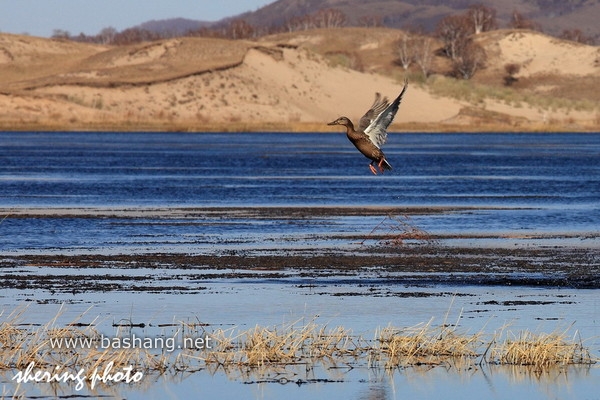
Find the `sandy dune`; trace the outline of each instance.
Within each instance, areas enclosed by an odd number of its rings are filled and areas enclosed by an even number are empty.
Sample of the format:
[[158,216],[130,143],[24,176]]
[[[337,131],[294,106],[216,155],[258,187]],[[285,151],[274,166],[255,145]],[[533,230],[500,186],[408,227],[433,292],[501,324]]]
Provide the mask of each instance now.
[[[1,34],[0,39],[0,126],[5,129],[80,129],[151,130],[170,129],[200,131],[207,130],[279,129],[290,130],[333,130],[326,123],[343,114],[356,120],[369,108],[376,90],[391,98],[401,90],[402,73],[399,67],[393,78],[380,73],[364,72],[332,65],[325,56],[302,44],[320,40],[318,35],[255,42],[194,38],[182,38],[115,48]],[[597,129],[599,110],[545,109],[539,105],[513,104],[491,98],[476,104],[432,94],[430,87],[412,81],[394,125],[394,129],[474,129],[542,129],[552,121],[548,129]],[[560,41],[535,32],[515,31],[490,33],[483,41],[492,60],[486,74],[501,73],[502,66],[510,62],[522,64],[520,77],[554,74],[572,75],[600,81],[599,48]],[[397,37],[399,31],[381,30],[371,39],[358,44],[358,51],[389,53],[390,38]]]
[[518,31],[509,33],[503,38],[498,41],[505,63],[516,63],[522,65],[520,73],[521,76],[545,73],[570,74],[580,76],[593,74],[598,75],[600,67],[600,48],[556,39],[536,32],[529,32]]

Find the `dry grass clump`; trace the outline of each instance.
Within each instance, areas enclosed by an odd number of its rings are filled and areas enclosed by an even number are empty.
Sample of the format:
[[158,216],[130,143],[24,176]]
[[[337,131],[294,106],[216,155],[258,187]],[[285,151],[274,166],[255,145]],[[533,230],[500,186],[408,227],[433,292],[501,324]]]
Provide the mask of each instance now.
[[385,358],[384,367],[389,369],[401,366],[424,365],[437,365],[448,359],[475,358],[478,354],[477,350],[482,345],[481,333],[469,335],[457,332],[456,327],[451,325],[444,325],[440,327],[432,327],[430,323],[405,329],[390,327],[385,328],[380,331],[376,339],[378,343],[377,352]]
[[401,246],[408,242],[420,242],[430,244],[435,242],[434,238],[426,231],[420,228],[414,224],[409,216],[395,215],[389,215],[387,216],[372,229],[364,240],[359,242],[362,246],[369,240],[377,240],[379,244],[387,246]]
[[293,324],[281,328],[258,326],[233,336],[233,330],[218,330],[211,333],[211,338],[216,345],[211,351],[206,354],[205,363],[211,365],[242,367],[263,367],[267,365],[281,365],[308,364],[316,361],[340,359],[349,356],[354,357],[360,355],[360,338],[353,337],[350,331],[342,327],[329,329],[325,326],[320,326],[312,322],[298,327]]
[[[131,349],[117,349],[99,346],[97,339],[101,336],[93,327],[94,323],[88,324],[81,324],[76,320],[64,326],[57,326],[56,322],[62,311],[62,308],[57,315],[47,323],[33,329],[23,327],[28,325],[21,322],[22,310],[10,314],[5,321],[0,322],[0,369],[25,369],[33,362],[36,368],[53,368],[58,365],[63,368],[82,369],[92,371],[101,369],[110,362],[116,368],[135,366],[139,369],[154,370],[154,356],[145,349],[141,348]],[[90,342],[90,346],[76,347],[64,345],[66,341],[77,340],[82,339]],[[79,315],[80,319],[86,313]]]
[[[72,323],[62,326],[57,323],[58,314],[45,325],[37,326],[23,324],[21,310],[9,315],[0,322],[0,370],[22,371],[34,362],[36,368],[50,370],[60,365],[61,371],[86,371],[88,383],[96,371],[102,371],[109,365],[116,370],[129,368],[133,373],[161,375],[166,374],[190,373],[206,370],[213,373],[221,369],[227,374],[236,373],[244,377],[269,375],[284,376],[295,375],[294,368],[300,366],[309,370],[316,366],[332,366],[343,364],[352,367],[382,367],[387,370],[419,366],[462,365],[468,368],[485,363],[501,365],[532,366],[537,371],[548,371],[555,367],[595,363],[588,349],[579,341],[567,339],[566,333],[536,334],[527,331],[517,334],[494,335],[490,341],[486,341],[482,332],[473,334],[461,333],[453,324],[432,325],[432,321],[409,328],[387,327],[376,331],[374,340],[368,340],[343,327],[330,328],[312,321],[273,327],[256,326],[246,330],[232,329],[207,331],[206,324],[170,323],[175,332],[164,337],[178,338],[177,345],[187,338],[211,338],[206,346],[159,348],[134,347],[122,348],[102,345],[99,332],[94,328],[95,320],[90,324],[79,323],[81,316]],[[115,338],[128,338],[133,326],[116,331]],[[88,345],[64,346],[64,340],[84,339]]]
[[592,364],[594,361],[589,351],[580,340],[569,340],[566,332],[540,333],[536,334],[529,331],[523,331],[516,335],[508,332],[502,341],[494,340],[490,343],[488,362],[504,365],[532,366],[535,370],[545,370],[553,367],[580,364]]

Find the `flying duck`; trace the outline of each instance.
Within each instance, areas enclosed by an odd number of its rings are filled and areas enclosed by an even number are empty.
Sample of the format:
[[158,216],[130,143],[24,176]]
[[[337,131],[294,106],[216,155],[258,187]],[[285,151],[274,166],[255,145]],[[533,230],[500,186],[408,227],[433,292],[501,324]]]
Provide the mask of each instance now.
[[380,93],[375,93],[375,99],[371,107],[359,121],[358,130],[355,130],[354,126],[350,119],[343,116],[332,122],[327,125],[342,125],[346,127],[346,133],[348,138],[361,153],[372,161],[369,166],[372,173],[377,175],[377,171],[373,164],[376,163],[381,172],[392,169],[380,147],[386,142],[387,136],[387,128],[394,118],[399,108],[400,103],[408,85],[407,79],[405,80],[403,89],[396,99],[390,104],[386,96],[382,98]]

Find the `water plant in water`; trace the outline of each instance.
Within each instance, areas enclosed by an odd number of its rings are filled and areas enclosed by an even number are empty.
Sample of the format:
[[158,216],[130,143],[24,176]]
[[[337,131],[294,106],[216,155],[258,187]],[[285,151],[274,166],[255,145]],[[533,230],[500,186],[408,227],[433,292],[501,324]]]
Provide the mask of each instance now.
[[108,385],[118,382],[137,383],[146,375],[153,375],[208,372],[213,374],[219,371],[246,379],[276,376],[278,380],[298,376],[290,368],[302,368],[306,370],[321,366],[335,366],[379,368],[389,371],[411,367],[461,365],[465,368],[474,368],[483,365],[509,365],[530,368],[539,373],[566,366],[594,364],[597,360],[576,334],[572,340],[568,336],[568,329],[547,334],[528,331],[514,333],[506,329],[490,336],[481,331],[472,334],[460,331],[456,324],[433,325],[433,321],[406,328],[389,326],[376,330],[373,339],[368,339],[340,326],[331,328],[317,323],[314,319],[307,322],[300,320],[289,324],[272,327],[256,326],[249,329],[211,329],[206,324],[181,322],[169,325],[174,331],[151,338],[136,337],[130,329],[119,328],[113,337],[109,338],[96,330],[97,317],[91,324],[80,323],[82,315],[72,322],[63,326],[57,324],[58,314],[42,326],[23,325],[24,308],[12,312],[0,320],[0,370],[13,372],[13,378],[23,381],[69,382],[79,386],[93,387],[100,384]]

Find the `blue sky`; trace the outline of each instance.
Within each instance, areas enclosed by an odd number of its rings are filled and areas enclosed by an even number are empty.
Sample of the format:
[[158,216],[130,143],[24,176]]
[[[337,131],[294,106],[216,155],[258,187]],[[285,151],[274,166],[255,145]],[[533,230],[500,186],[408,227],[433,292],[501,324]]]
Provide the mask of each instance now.
[[150,20],[180,17],[206,21],[215,21],[225,17],[233,16],[248,11],[253,11],[276,0],[0,0],[0,32],[4,32],[20,34],[25,33],[36,36],[50,37],[55,29],[67,30],[71,35],[76,35],[82,32],[91,35],[99,33],[102,28],[112,26],[119,31]]

